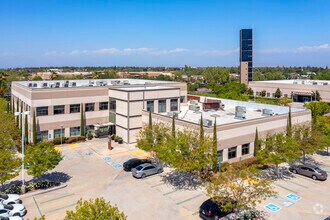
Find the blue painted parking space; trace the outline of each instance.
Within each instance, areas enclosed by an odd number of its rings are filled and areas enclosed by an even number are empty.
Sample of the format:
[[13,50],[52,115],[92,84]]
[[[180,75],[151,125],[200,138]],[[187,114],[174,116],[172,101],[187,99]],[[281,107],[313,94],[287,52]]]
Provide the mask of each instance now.
[[118,164],[114,164],[113,167],[117,169],[122,167],[122,165],[117,163]]
[[94,154],[91,152],[86,152],[85,154],[86,156],[90,156]]
[[277,212],[281,210],[282,209],[274,204],[270,203],[265,206],[264,207],[269,210],[273,212]]
[[294,202],[290,201],[287,199],[280,196],[276,196],[276,197],[273,198],[275,199],[269,199],[273,202],[284,207],[289,207],[295,204]]
[[293,193],[289,194],[285,197],[288,198],[294,201],[297,201],[301,199],[301,197],[295,194],[291,194]]
[[111,157],[103,157],[103,160],[106,161],[111,161],[112,160]]

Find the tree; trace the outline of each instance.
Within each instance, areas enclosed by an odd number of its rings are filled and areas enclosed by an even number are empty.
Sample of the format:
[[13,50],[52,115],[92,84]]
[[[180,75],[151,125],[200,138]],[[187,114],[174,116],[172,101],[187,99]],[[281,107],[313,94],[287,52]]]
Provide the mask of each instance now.
[[37,75],[35,76],[34,76],[32,80],[37,81],[43,80],[41,76]]
[[56,151],[54,145],[48,142],[43,142],[39,143],[34,146],[28,146],[26,152],[25,160],[25,164],[27,171],[28,174],[34,176],[34,177],[38,177],[42,175],[46,172],[53,169],[58,165],[62,158],[62,156],[60,152]]
[[297,141],[293,138],[282,133],[279,133],[271,135],[269,133],[266,138],[262,143],[262,148],[258,151],[257,156],[257,157],[262,163],[267,164],[274,164],[275,166],[275,171],[277,178],[279,175],[278,168],[279,164],[286,162],[290,162],[298,158],[297,153],[298,149],[298,145]]
[[258,130],[256,126],[255,138],[254,141],[254,156],[256,156],[258,151],[260,150],[260,141],[258,135]]
[[313,90],[312,95],[312,100],[317,101],[321,101],[322,99],[319,92],[317,90],[314,92]]
[[287,125],[286,132],[287,136],[292,136],[292,124],[291,111],[291,107],[289,107],[289,111],[288,116]]
[[269,197],[275,196],[276,194],[271,185],[271,180],[258,178],[259,173],[257,169],[253,166],[248,167],[243,165],[237,167],[230,165],[227,166],[225,171],[221,171],[211,177],[210,182],[206,184],[206,187],[208,196],[223,207],[224,211],[234,211],[236,215],[240,212],[244,210],[248,211],[253,209],[257,204]]
[[23,116],[25,117],[24,126],[24,142],[27,143],[28,143],[28,116],[27,115]]
[[148,120],[149,124],[148,125],[151,130],[152,128],[152,118],[151,111],[149,111],[149,122]]
[[262,90],[260,93],[260,96],[265,97],[266,95],[266,90]]
[[53,71],[52,72],[50,76],[50,79],[53,80],[55,80],[59,78],[59,76],[57,72]]
[[213,171],[216,172],[218,171],[218,149],[217,136],[216,121],[216,117],[215,120],[213,128],[213,146],[212,150],[213,149],[212,153],[213,161]]
[[80,106],[81,110],[80,113],[81,111],[81,116],[80,131],[80,136],[85,136],[85,129],[84,116],[84,112],[83,105],[81,102],[81,108]]
[[33,144],[36,144],[37,142],[37,131],[36,118],[36,114],[34,110],[33,112],[33,122],[32,126],[33,134],[32,133],[33,137],[32,138]]
[[312,118],[312,124],[314,125],[316,124],[316,120],[318,116],[322,116],[330,111],[330,107],[328,103],[326,102],[310,102],[305,104],[305,107],[311,110]]
[[253,95],[254,93],[254,91],[250,88],[248,88],[247,93],[249,95]]
[[275,92],[275,96],[276,98],[280,98],[282,96],[281,92],[279,88],[277,88],[277,90]]
[[120,211],[116,205],[114,206],[104,200],[104,198],[96,198],[95,200],[91,199],[86,201],[82,201],[82,199],[79,200],[74,211],[67,211],[64,220],[102,220],[106,219],[121,220],[126,220],[127,218],[124,213]]
[[172,122],[172,135],[175,139],[175,116],[173,113]]
[[204,138],[204,130],[203,121],[203,117],[201,113],[200,126],[200,136],[199,134],[200,138],[200,141],[203,142]]
[[327,150],[327,155],[329,155],[330,138],[330,117],[320,116],[317,119],[317,126],[320,131],[325,135],[326,146]]

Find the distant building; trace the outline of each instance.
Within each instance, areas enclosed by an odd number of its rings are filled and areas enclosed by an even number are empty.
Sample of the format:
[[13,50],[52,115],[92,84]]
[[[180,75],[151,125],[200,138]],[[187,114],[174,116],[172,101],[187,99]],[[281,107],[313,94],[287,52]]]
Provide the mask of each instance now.
[[30,76],[30,80],[37,76],[40,76],[42,80],[51,80],[51,75],[54,73],[58,74],[58,76],[60,76],[64,78],[69,78],[75,76],[83,76],[83,78],[87,78],[91,77],[92,73],[90,72],[62,72],[62,70],[60,69],[49,69],[48,71],[44,72],[39,72],[35,73]]
[[172,77],[173,75],[173,73],[171,72],[166,72],[148,71],[143,71],[141,72],[118,72],[117,75],[121,78],[142,78],[146,76],[147,77],[156,77],[161,75],[165,76],[169,76]]
[[240,32],[240,82],[247,85],[248,83],[249,82],[253,80],[253,30],[251,29],[241,29]]

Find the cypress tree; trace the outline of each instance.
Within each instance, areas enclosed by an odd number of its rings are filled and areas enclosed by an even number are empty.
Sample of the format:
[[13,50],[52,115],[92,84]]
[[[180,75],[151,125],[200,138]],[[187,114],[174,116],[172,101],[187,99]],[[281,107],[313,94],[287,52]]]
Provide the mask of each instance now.
[[172,122],[172,135],[175,139],[175,118],[173,113]]
[[84,126],[84,114],[83,105],[81,102],[80,113],[81,111],[81,116],[80,131],[80,136],[85,136],[85,132],[84,129],[85,131]]
[[6,108],[8,114],[10,111],[10,102],[7,102],[7,110]]
[[291,107],[290,105],[289,110],[288,117],[286,133],[287,133],[287,136],[292,136],[292,124],[291,111]]
[[[16,126],[19,127],[20,116],[17,116],[16,119]],[[19,101],[17,98],[16,107],[15,111],[18,112],[19,110]]]
[[33,131],[33,140],[32,138],[33,144],[35,144],[37,143],[37,135],[36,120],[36,114],[34,110],[33,112],[33,129],[32,127]]
[[25,143],[28,143],[28,115],[25,115],[24,130],[24,139]]
[[215,120],[213,130],[213,153],[212,151],[213,157],[213,171],[216,172],[218,171],[218,152],[217,154],[218,150],[217,138],[216,121],[216,117]]
[[200,125],[200,141],[203,142],[204,138],[204,134],[203,121],[203,117],[201,114]]
[[256,126],[256,130],[254,144],[254,156],[256,156],[258,151],[260,147],[258,135],[258,130]]
[[151,111],[149,111],[149,125],[148,123],[149,129],[152,129],[152,120]]
[[[20,115],[19,126],[22,130],[22,120],[23,118],[22,117],[24,116]],[[23,111],[23,102],[21,102],[20,109],[20,113],[24,112]]]

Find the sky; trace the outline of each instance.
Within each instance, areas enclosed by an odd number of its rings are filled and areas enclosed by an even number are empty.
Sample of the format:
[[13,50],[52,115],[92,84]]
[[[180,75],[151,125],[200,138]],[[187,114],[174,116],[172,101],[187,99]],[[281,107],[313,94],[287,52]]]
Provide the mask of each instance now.
[[0,68],[64,66],[155,66],[178,67],[186,65],[195,67],[202,66],[239,66],[239,30],[243,28],[254,28],[254,66],[330,66],[330,0],[324,0],[141,0],[0,0]]

